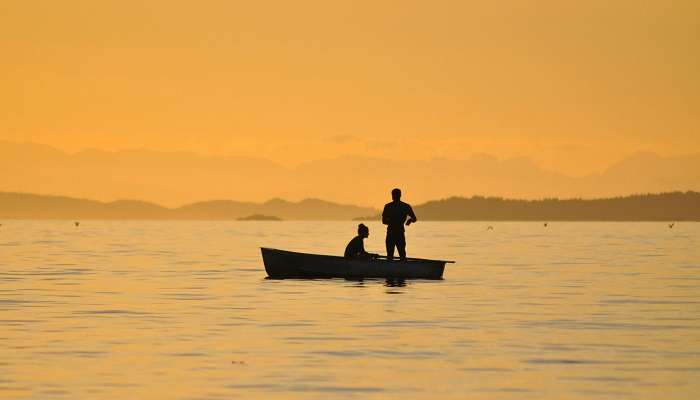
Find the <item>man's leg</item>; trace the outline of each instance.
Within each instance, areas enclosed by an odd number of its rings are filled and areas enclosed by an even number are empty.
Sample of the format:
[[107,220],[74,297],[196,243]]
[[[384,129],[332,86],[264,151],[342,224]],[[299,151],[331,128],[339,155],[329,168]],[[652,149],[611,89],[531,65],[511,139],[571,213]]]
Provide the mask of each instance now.
[[386,241],[387,258],[390,260],[394,259],[393,258],[394,254],[395,241],[393,235],[387,232]]
[[405,235],[402,231],[402,233],[396,235],[396,239],[395,241],[399,254],[401,260],[405,260],[406,258],[406,248]]

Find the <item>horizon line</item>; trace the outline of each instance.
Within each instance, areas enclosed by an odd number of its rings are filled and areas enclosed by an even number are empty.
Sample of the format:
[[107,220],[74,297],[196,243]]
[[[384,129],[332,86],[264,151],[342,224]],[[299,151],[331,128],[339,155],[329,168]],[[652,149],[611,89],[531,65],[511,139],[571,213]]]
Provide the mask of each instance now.
[[[370,208],[380,210],[372,206],[365,206],[356,204],[335,202],[315,197],[308,197],[298,200],[289,200],[279,197],[273,197],[267,200],[261,201],[253,201],[229,199],[218,199],[200,200],[183,204],[175,207],[169,207],[153,201],[147,200],[128,198],[122,198],[106,201],[93,199],[85,197],[75,197],[68,195],[48,194],[0,190],[0,195],[25,195],[41,197],[63,198],[66,199],[87,201],[99,203],[107,205],[120,202],[135,202],[148,204],[169,210],[176,210],[188,206],[196,204],[216,202],[228,202],[245,203],[261,205],[277,200],[293,204],[299,204],[305,201],[318,201],[336,205],[363,208]],[[655,196],[671,194],[700,194],[700,192],[692,189],[683,190],[678,188],[677,190],[656,192],[636,193],[632,193],[624,195],[601,197],[568,197],[564,198],[556,197],[522,198],[475,194],[467,196],[463,195],[454,195],[446,197],[433,199],[418,203],[414,203],[414,207],[424,205],[430,203],[450,200],[455,199],[464,199],[468,200],[475,199],[534,202],[541,201],[591,201],[620,199],[647,196]]]

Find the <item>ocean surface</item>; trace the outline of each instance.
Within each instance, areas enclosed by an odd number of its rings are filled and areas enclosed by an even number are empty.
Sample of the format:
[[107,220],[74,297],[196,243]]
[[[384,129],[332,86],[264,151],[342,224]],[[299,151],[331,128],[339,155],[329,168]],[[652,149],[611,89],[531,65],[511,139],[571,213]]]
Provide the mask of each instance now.
[[[664,223],[582,223],[462,222],[418,222],[407,231],[409,256],[453,259],[441,281],[267,280],[259,252],[260,246],[340,255],[356,229],[355,222],[215,222],[83,221],[77,228],[72,221],[1,221],[0,232],[0,399],[336,399],[351,398],[374,399],[697,399],[700,395],[700,223],[678,223],[671,229]],[[371,222],[367,250],[382,252],[384,234],[380,224]]]

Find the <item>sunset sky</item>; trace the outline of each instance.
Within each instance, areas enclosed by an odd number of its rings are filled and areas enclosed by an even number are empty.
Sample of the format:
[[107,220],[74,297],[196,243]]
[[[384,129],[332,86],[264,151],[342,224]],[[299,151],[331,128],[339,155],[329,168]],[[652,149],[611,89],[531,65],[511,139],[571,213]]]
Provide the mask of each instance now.
[[596,172],[637,152],[650,151],[666,156],[700,153],[700,1],[646,1],[636,0],[534,1],[160,1],[51,1],[3,1],[0,7],[0,140],[46,144],[70,153],[92,148],[112,151],[139,148],[163,151],[189,151],[204,155],[254,156],[292,167],[306,161],[353,155],[403,160],[464,159],[483,153],[501,158],[526,157],[544,169],[575,176]]

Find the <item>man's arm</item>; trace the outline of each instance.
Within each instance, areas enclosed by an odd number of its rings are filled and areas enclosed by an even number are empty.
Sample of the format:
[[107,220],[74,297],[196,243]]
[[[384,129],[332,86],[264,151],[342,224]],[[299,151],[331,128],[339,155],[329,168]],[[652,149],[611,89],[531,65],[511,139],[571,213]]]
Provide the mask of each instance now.
[[360,240],[359,245],[359,252],[360,254],[365,256],[369,255],[368,251],[367,253],[364,247],[364,241],[362,240]]
[[364,241],[361,241],[360,243],[361,248],[360,251],[363,256],[368,257],[372,259],[375,259],[379,257],[379,255],[374,253],[367,252],[364,247]]
[[417,218],[411,206],[409,204],[408,207],[408,212],[409,218],[406,222],[406,224],[407,226],[413,223],[417,222]]
[[389,223],[387,212],[387,205],[385,205],[382,215],[382,222],[384,225],[388,225]]

